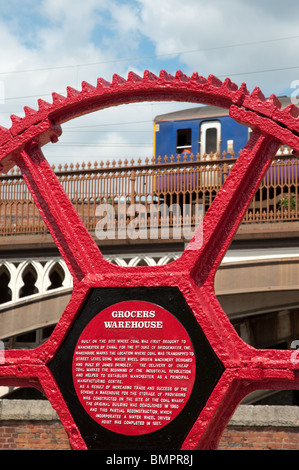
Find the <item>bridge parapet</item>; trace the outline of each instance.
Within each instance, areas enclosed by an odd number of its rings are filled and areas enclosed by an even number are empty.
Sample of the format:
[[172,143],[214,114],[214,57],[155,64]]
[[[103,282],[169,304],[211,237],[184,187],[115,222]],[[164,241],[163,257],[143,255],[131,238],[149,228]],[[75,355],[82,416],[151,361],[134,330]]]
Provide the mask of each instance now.
[[49,258],[36,258],[34,257],[27,259],[14,258],[10,259],[0,259],[0,275],[1,289],[0,304],[14,304],[21,299],[36,295],[42,295],[54,289],[63,288],[68,288],[72,286],[72,278],[64,261],[61,257]]
[[[184,217],[189,218],[187,222],[192,226],[198,225],[195,209],[196,205],[201,205],[202,216],[207,211],[223,185],[237,159],[234,154],[216,154],[203,157],[190,155],[188,161],[182,157],[180,162],[172,156],[159,157],[157,161],[148,159],[135,161],[131,160],[81,164],[53,167],[60,182],[88,230],[95,231],[104,207],[109,206],[114,219],[106,222],[117,231],[126,229],[138,204],[143,206],[142,214],[138,214],[140,226],[147,229],[153,222],[159,230],[167,224],[171,227],[182,223]],[[243,219],[243,224],[255,224],[271,222],[299,221],[298,196],[298,158],[293,155],[291,147],[281,147],[261,183]],[[47,228],[18,169],[13,169],[7,174],[0,177],[0,234],[4,236],[18,234],[47,233]],[[150,216],[153,206],[157,212],[157,218],[154,223]],[[192,206],[189,214],[183,214],[183,204]],[[172,209],[176,205],[180,211],[177,216]]]
[[[294,247],[281,247],[271,249],[235,249],[229,250],[220,266],[215,279],[215,290],[218,300],[242,338],[249,343],[259,347],[272,347],[285,340],[288,345],[299,335],[299,326],[296,320],[299,309],[299,265],[298,250]],[[19,266],[36,266],[40,277],[39,284],[43,278],[44,283],[41,291],[0,305],[0,340],[5,340],[9,346],[8,337],[12,340],[12,344],[15,348],[24,347],[24,342],[18,342],[22,336],[26,339],[28,333],[36,331],[34,338],[28,347],[35,347],[43,341],[46,337],[42,330],[55,326],[62,314],[72,294],[72,283],[69,273],[61,285],[53,289],[48,289],[49,279],[44,274],[50,272],[49,266],[57,266],[58,257],[50,261],[46,259],[39,259],[22,261]],[[154,266],[166,264],[176,260],[181,256],[181,252],[155,252],[141,253],[127,252],[104,256],[106,260],[116,265],[125,267],[140,266]],[[267,320],[267,329],[263,326]]]

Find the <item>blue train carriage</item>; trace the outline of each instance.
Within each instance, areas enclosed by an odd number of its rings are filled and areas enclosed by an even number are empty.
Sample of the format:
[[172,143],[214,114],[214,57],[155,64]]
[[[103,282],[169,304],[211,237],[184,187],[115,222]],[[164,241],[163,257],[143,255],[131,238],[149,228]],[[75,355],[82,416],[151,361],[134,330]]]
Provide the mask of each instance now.
[[[174,155],[174,162],[177,155],[187,151],[195,156],[199,154],[202,160],[205,155],[214,154],[218,154],[219,158],[223,158],[224,151],[229,159],[232,153],[238,156],[239,151],[243,149],[247,142],[249,137],[250,129],[238,123],[231,118],[227,109],[211,106],[200,106],[169,113],[156,116],[154,120],[154,140],[153,145],[155,158]],[[279,97],[283,107],[290,105],[290,98],[286,97]]]
[[169,156],[174,155],[174,161],[177,161],[177,156],[186,152],[195,156],[199,154],[202,160],[205,154],[209,155],[210,153],[222,155],[224,150],[228,153],[238,150],[244,147],[248,139],[248,128],[237,123],[229,117],[228,110],[211,106],[202,106],[200,107],[192,108],[157,116],[154,121],[154,154],[157,162],[158,157]]
[[[183,194],[188,192],[191,199],[205,199],[204,191],[207,187],[209,194],[206,200],[207,207],[224,182],[225,174],[219,172],[219,160],[229,160],[233,157],[237,158],[240,152],[245,146],[250,136],[251,129],[234,121],[229,115],[228,110],[212,106],[200,106],[156,116],[153,125],[153,149],[156,163],[164,163],[164,156],[168,157],[167,162],[190,162],[190,155],[199,158],[203,162],[199,171],[163,173],[155,178],[154,190],[161,200],[170,201],[170,194],[174,192]],[[276,167],[269,169],[266,177],[271,184],[275,181],[290,180],[290,175],[286,175],[285,167]],[[290,97],[279,97],[283,107],[290,105]],[[296,166],[296,175],[291,175],[291,179],[297,178],[297,165],[292,165],[290,172],[294,173]],[[218,160],[218,170],[216,166],[209,160]]]

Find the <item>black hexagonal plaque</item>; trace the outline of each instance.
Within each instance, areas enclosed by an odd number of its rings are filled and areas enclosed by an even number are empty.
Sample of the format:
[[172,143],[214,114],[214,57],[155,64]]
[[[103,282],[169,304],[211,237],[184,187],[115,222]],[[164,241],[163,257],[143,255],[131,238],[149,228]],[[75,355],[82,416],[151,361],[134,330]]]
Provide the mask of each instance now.
[[[93,288],[61,347],[49,365],[50,370],[57,383],[72,416],[88,449],[121,450],[172,450],[179,449],[202,409],[224,370],[223,365],[214,352],[179,289],[174,287],[135,287],[131,288]],[[120,306],[138,306],[135,310],[119,310]],[[149,304],[150,310],[137,310]],[[139,331],[132,329],[138,320]],[[150,330],[148,326],[154,327],[155,334]],[[154,369],[159,366],[165,369]]]

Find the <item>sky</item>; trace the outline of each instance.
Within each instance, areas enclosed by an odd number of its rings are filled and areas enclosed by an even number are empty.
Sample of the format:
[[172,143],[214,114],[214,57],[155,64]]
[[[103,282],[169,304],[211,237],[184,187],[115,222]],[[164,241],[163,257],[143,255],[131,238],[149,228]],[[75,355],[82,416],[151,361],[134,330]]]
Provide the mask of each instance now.
[[[51,102],[51,92],[66,94],[67,85],[81,90],[82,80],[95,85],[99,76],[110,82],[114,73],[126,77],[131,70],[142,76],[145,69],[157,74],[162,70],[174,75],[178,69],[190,77],[194,71],[205,77],[212,74],[223,80],[228,77],[240,86],[245,81],[250,92],[258,85],[265,95],[275,94],[299,97],[299,2],[295,0],[253,0],[249,1],[237,0],[110,0],[0,0],[0,126],[11,127],[11,113],[22,117],[24,105],[38,110],[37,99],[42,98]],[[66,123],[59,143],[45,146],[43,152],[51,164],[95,162],[117,159],[152,157],[152,134],[153,120],[156,115],[191,106],[183,103],[138,103],[104,110]]]

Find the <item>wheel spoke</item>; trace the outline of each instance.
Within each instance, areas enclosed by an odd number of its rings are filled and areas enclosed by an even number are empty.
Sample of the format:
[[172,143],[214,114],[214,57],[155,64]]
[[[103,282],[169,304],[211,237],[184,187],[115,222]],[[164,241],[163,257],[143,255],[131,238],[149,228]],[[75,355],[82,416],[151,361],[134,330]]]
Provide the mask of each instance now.
[[19,166],[25,181],[44,220],[52,236],[74,279],[80,281],[85,275],[99,272],[99,269],[105,261],[97,245],[83,224],[81,219],[59,182],[54,172],[44,157],[42,151],[38,146],[34,146],[28,151],[23,150],[17,160]]
[[188,264],[191,275],[200,286],[208,280],[212,282],[217,269],[231,242],[244,216],[253,196],[256,191],[265,172],[271,163],[279,145],[276,141],[255,131],[236,162],[224,184],[202,221],[190,242],[187,246],[178,262],[184,265]]

